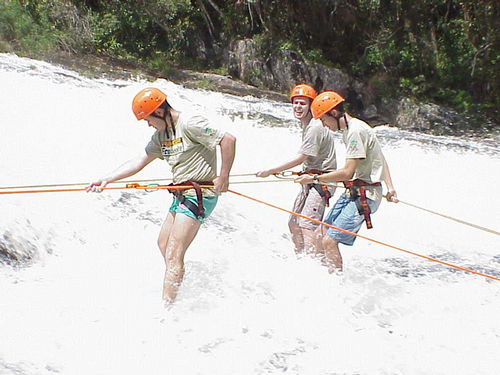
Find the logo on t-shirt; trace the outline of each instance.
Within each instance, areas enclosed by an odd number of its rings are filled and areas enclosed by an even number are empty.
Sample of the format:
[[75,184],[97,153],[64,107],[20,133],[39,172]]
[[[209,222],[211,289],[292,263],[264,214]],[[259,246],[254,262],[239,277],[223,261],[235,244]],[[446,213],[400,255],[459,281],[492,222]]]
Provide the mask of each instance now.
[[182,153],[184,150],[183,144],[182,137],[171,140],[161,142],[161,150],[162,156],[166,158]]
[[350,144],[348,148],[349,153],[351,153],[355,151],[357,151],[357,140],[351,140]]
[[205,135],[212,136],[215,134],[215,130],[209,127],[204,127],[203,130],[203,132]]

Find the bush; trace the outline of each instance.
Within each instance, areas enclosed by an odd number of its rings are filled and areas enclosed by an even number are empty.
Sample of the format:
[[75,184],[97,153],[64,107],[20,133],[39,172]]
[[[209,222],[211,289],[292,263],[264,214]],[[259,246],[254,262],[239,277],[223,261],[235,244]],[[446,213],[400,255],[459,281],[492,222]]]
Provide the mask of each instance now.
[[8,1],[4,2],[0,2],[0,39],[5,48],[17,53],[28,55],[35,53],[48,53],[57,49],[58,45],[59,35],[50,24],[46,14],[41,14],[38,22],[32,18],[27,9],[16,1]]

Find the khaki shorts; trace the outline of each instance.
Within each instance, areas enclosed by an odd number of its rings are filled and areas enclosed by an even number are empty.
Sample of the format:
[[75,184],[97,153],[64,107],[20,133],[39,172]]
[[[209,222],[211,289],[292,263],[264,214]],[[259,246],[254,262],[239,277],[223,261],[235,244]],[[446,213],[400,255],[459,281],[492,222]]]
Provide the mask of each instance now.
[[[303,185],[301,190],[296,198],[292,211],[316,220],[322,221],[326,205],[324,200],[313,186]],[[314,230],[319,226],[319,224],[303,218],[294,215],[290,215],[289,224],[290,226],[295,225],[305,229]],[[333,198],[335,187],[330,187],[328,188]]]

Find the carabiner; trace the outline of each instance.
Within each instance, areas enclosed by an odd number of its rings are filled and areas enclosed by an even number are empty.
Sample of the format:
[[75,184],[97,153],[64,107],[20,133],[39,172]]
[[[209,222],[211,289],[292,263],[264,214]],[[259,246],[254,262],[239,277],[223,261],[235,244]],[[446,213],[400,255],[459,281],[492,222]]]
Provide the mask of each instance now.
[[[151,184],[145,185],[147,186],[144,191],[147,192],[154,192],[160,189],[158,187],[160,185],[157,183],[153,183]],[[154,187],[156,186],[157,188],[153,188],[151,189],[148,187]]]

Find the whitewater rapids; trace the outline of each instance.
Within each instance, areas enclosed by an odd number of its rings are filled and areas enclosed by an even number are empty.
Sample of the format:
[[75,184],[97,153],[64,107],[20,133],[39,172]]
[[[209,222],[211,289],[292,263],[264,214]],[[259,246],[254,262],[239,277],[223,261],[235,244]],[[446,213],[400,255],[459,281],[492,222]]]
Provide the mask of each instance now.
[[[0,374],[38,375],[155,374],[311,374],[491,375],[500,373],[500,283],[433,263],[359,238],[352,248],[342,247],[345,270],[342,276],[330,275],[315,259],[295,257],[287,227],[288,214],[226,192],[186,254],[186,274],[174,308],[167,312],[160,303],[164,265],[155,240],[172,198],[166,192],[125,191],[86,192],[0,195],[0,246],[18,258],[3,257],[0,263]],[[168,81],[90,79],[55,65],[0,53],[0,186],[91,182],[143,150],[153,130],[136,121],[131,111],[131,99],[141,88],[154,85],[167,92],[173,108],[201,113],[237,137],[237,153],[232,174],[254,173],[295,156],[300,143],[300,131],[289,104],[185,88]],[[500,146],[492,139],[471,140],[411,133],[388,127],[376,127],[399,197],[403,200],[500,231],[500,205],[497,192],[500,180]],[[431,257],[500,277],[500,242],[497,236],[399,204],[384,202],[373,218],[374,229],[361,228],[360,234]],[[231,185],[232,189],[289,210],[299,187],[290,182]],[[136,178],[170,178],[167,163],[158,160],[146,167]],[[340,167],[345,153],[339,133],[336,139]]]

